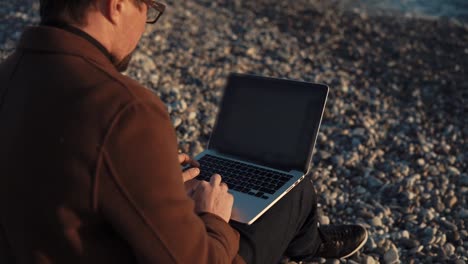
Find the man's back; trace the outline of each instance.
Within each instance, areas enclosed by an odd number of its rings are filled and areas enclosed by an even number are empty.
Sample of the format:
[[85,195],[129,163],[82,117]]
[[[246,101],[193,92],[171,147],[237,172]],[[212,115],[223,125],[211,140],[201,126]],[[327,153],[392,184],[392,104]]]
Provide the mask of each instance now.
[[[9,243],[15,257],[24,257],[23,262],[30,262],[28,251],[35,251],[38,255],[34,258],[61,258],[55,254],[68,255],[78,254],[85,247],[102,249],[107,247],[114,252],[105,256],[116,256],[115,262],[125,261],[121,254],[115,252],[131,252],[128,248],[122,251],[115,250],[120,247],[128,247],[118,238],[109,240],[113,232],[96,217],[93,190],[95,182],[93,178],[100,145],[113,117],[132,97],[118,81],[103,70],[100,62],[89,61],[70,50],[65,53],[56,48],[57,53],[49,52],[59,45],[36,39],[35,32],[26,36],[22,43],[28,43],[36,48],[22,47],[1,66],[1,80],[3,92],[3,103],[0,114],[0,170],[2,174],[0,181],[2,208],[2,224],[9,239]],[[86,236],[99,237],[103,240],[94,239],[86,240]],[[82,244],[91,241],[105,245]],[[42,46],[50,45],[48,49],[41,50]],[[62,40],[67,41],[66,35]]]
[[[0,80],[2,84],[0,114],[0,171],[1,229],[8,252],[19,263],[132,263],[137,259],[143,262],[182,262],[196,254],[204,262],[220,258],[231,261],[237,253],[238,234],[223,221],[210,214],[198,217],[194,214],[193,203],[186,195],[183,187],[180,167],[177,161],[177,145],[175,135],[163,103],[148,90],[120,74],[102,52],[84,39],[60,29],[49,27],[36,27],[26,31],[16,52],[0,66]],[[208,239],[204,224],[217,239]],[[192,238],[188,246],[180,242],[187,236]]]

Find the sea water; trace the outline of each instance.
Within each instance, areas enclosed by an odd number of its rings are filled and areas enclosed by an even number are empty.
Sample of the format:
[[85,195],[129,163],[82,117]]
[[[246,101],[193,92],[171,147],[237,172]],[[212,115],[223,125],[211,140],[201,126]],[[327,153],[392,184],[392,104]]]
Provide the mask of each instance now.
[[457,20],[464,23],[468,23],[468,0],[337,0],[345,9],[356,8],[363,8],[370,12],[381,10],[401,13],[419,16],[438,18],[448,18]]

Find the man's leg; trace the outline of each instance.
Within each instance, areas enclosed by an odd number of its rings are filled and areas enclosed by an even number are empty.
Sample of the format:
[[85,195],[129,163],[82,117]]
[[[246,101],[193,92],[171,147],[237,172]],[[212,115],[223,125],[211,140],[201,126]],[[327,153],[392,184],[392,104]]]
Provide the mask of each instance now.
[[232,221],[229,223],[241,233],[239,254],[245,259],[247,263],[278,263],[283,255],[294,258],[310,257],[316,253],[321,242],[318,232],[316,214],[317,203],[315,191],[309,176],[302,181],[255,222],[251,226]]

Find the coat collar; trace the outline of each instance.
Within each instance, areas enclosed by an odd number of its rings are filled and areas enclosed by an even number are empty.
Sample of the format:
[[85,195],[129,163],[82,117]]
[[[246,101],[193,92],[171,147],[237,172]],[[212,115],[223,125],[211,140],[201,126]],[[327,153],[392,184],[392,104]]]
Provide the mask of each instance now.
[[57,20],[57,21],[52,20],[50,21],[41,23],[41,25],[55,27],[69,32],[77,35],[85,39],[98,48],[105,56],[109,58],[109,60],[113,61],[113,58],[109,51],[97,40],[93,37],[84,31],[78,28]]
[[[82,57],[99,65],[104,68],[116,70],[114,58],[109,53],[99,42],[85,33],[83,33],[90,37],[84,37],[85,35],[78,34],[62,28],[54,26],[41,25],[26,28],[22,35],[18,45],[18,49],[28,50],[37,52],[54,53],[60,53]],[[99,44],[97,45],[92,41],[93,40]]]

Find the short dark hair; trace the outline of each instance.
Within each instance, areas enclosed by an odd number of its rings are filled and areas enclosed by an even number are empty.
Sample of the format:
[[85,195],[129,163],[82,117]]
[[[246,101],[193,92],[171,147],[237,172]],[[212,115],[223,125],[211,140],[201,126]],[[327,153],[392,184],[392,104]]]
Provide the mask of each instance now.
[[[40,0],[40,17],[42,23],[50,21],[63,20],[65,14],[67,17],[65,18],[71,19],[73,23],[83,24],[85,23],[84,18],[85,20],[86,11],[94,4],[99,0]],[[145,0],[134,0],[133,2],[138,5],[142,4]]]
[[64,15],[73,22],[80,24],[84,23],[86,12],[90,6],[98,0],[40,0],[40,15],[42,23],[54,20],[61,20],[65,18]]

